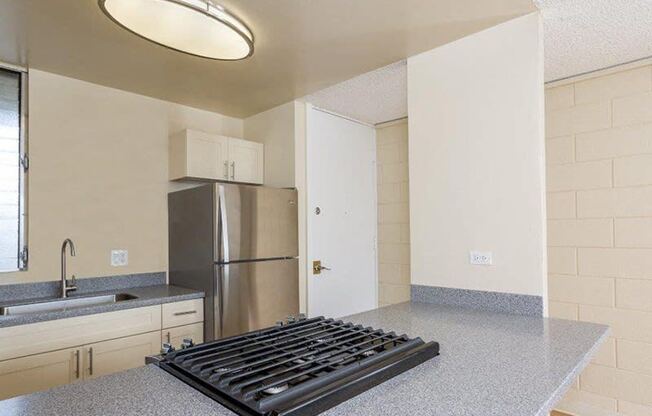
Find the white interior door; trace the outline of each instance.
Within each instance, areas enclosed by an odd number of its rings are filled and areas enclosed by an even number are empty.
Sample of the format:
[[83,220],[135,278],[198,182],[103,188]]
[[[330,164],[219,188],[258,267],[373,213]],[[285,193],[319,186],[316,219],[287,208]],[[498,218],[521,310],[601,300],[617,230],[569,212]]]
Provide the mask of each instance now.
[[[307,164],[308,286],[308,315],[315,316],[339,317],[377,308],[377,283],[376,250],[377,221],[376,154],[375,130],[371,127],[314,109],[309,107],[307,114]],[[314,275],[312,268],[314,260],[320,260],[323,266],[330,269]]]

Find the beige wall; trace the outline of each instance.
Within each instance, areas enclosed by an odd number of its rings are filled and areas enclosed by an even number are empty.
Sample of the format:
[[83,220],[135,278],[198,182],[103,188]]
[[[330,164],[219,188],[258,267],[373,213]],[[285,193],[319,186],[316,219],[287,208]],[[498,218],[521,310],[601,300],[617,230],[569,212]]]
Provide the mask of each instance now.
[[[409,170],[411,247],[411,277],[414,284],[545,296],[545,228],[543,66],[540,15],[535,12],[408,59]],[[493,266],[471,265],[468,258],[471,250],[492,251]]]
[[299,222],[298,226],[299,238],[299,288],[301,313],[307,311],[307,278],[308,274],[306,256],[306,177],[305,128],[306,106],[304,102],[295,100],[247,118],[243,120],[244,138],[265,144],[265,185],[276,187],[296,187],[298,192],[298,198]]
[[[29,238],[30,258],[28,272],[0,273],[0,284],[58,279],[61,241],[67,237],[73,238],[77,247],[77,256],[69,261],[69,272],[81,277],[167,270],[167,193],[170,187],[167,177],[167,157],[168,133],[190,128],[239,137],[243,134],[241,120],[96,85],[44,72],[33,70],[30,74],[29,97],[29,147],[31,162],[29,177]],[[110,249],[129,249],[129,265],[125,267],[110,267]]]
[[408,127],[407,120],[398,123],[376,129],[377,154],[378,214],[378,277],[379,281],[378,300],[379,306],[402,302],[410,300],[410,234],[408,196]]
[[265,144],[265,176],[264,181],[266,186],[281,187],[295,187],[295,151],[295,102],[292,101],[266,111],[244,119],[244,135],[247,139]]
[[307,259],[307,198],[306,189],[307,183],[306,156],[306,120],[307,106],[305,102],[299,101],[294,101],[295,112],[294,141],[295,158],[294,161],[295,183],[298,193],[298,197],[299,201],[298,206],[299,258],[299,285],[300,311],[307,314],[307,280],[309,273],[308,267],[309,263]]
[[571,81],[546,89],[546,96],[548,195],[548,237],[550,314],[554,317],[603,323],[611,326],[612,336],[582,375],[560,407],[570,410],[581,409],[582,416],[601,415],[600,410],[635,416],[652,415],[652,67],[648,64],[637,68],[596,75],[580,81]]

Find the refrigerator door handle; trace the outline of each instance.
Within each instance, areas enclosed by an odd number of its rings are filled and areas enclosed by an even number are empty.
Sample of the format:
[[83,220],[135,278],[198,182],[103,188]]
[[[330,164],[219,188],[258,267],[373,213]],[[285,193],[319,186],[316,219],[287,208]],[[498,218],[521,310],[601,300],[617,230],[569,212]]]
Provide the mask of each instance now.
[[224,302],[225,298],[224,293],[224,274],[228,269],[228,265],[216,264],[214,273],[215,283],[213,314],[214,320],[214,339],[218,339],[223,337],[224,329]]
[[223,267],[222,280],[221,284],[222,284],[220,307],[221,310],[220,315],[220,332],[223,333],[224,329],[224,324],[227,319],[226,315],[229,310],[229,304],[230,268],[229,264],[226,264],[221,267]]
[[224,186],[220,185],[218,186],[219,216],[219,220],[221,223],[220,231],[221,247],[221,256],[219,259],[221,263],[229,263],[229,248],[228,225],[226,207],[226,203],[225,190]]
[[219,305],[217,309],[219,313],[219,337],[223,337],[225,314],[228,309],[229,277],[230,272],[228,263],[230,258],[229,253],[228,221],[227,214],[225,190],[224,186],[220,185],[218,187],[219,214],[218,212],[221,227],[219,227],[221,251],[219,259],[223,264],[219,266],[221,269],[218,275],[219,280],[218,285],[218,294],[217,294]]

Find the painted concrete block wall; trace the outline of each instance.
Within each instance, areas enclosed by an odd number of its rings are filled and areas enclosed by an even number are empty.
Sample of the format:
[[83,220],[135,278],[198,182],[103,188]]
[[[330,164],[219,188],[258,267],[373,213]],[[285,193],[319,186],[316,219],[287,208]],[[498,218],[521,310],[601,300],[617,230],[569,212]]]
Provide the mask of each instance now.
[[548,227],[549,312],[552,317],[602,323],[612,326],[612,337],[597,355],[559,407],[575,411],[584,416],[602,415],[604,411],[633,416],[652,415],[652,66],[648,65],[629,67],[555,85],[546,90],[546,136]]
[[379,295],[378,302],[379,306],[408,301],[410,297],[410,241],[408,171],[408,129],[407,120],[399,123],[376,129],[377,154],[378,214],[378,263]]
[[[411,247],[412,284],[545,296],[545,264],[544,108],[543,65],[540,15],[535,13],[510,21],[408,59],[409,171]],[[493,252],[493,266],[471,265],[468,258],[471,250]]]

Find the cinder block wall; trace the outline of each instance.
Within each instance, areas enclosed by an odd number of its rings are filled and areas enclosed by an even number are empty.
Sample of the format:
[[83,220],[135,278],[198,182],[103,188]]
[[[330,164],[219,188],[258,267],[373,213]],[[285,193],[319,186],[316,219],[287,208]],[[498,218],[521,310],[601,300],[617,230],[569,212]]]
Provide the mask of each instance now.
[[613,335],[581,376],[560,406],[582,416],[601,415],[606,411],[635,416],[652,415],[652,65],[640,65],[555,85],[546,89],[546,130],[549,296],[550,316],[609,324]]
[[408,301],[410,297],[410,250],[408,192],[408,129],[407,120],[399,123],[377,129],[376,134],[377,140],[378,226],[378,246],[379,306]]

